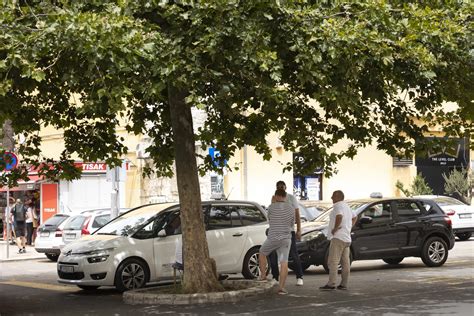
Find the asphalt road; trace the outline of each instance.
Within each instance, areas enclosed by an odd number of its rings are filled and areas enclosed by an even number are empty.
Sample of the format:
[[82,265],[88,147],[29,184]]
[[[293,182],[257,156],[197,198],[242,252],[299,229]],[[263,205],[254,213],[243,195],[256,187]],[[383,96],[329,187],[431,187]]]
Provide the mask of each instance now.
[[465,242],[457,242],[444,266],[437,268],[427,268],[419,258],[407,258],[396,266],[389,266],[380,260],[353,262],[349,291],[338,291],[322,292],[318,288],[326,283],[327,276],[321,267],[311,267],[304,276],[304,286],[296,287],[294,275],[290,275],[287,288],[291,294],[285,296],[272,295],[256,297],[236,304],[219,304],[180,306],[150,305],[128,305],[123,303],[122,295],[110,287],[91,292],[85,292],[74,286],[62,285],[56,282],[56,265],[46,259],[0,263],[0,315],[189,315],[427,315],[474,315],[474,238]]

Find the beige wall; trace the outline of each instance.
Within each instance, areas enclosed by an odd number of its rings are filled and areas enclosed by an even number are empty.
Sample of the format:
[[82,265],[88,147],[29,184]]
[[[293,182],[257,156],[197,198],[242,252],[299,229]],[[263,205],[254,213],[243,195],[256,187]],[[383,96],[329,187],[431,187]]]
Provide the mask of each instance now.
[[[244,199],[254,201],[264,205],[268,205],[275,190],[275,185],[277,181],[282,180],[286,182],[289,192],[293,186],[293,173],[288,171],[283,174],[283,169],[287,162],[292,162],[292,153],[285,151],[279,146],[277,134],[273,134],[268,137],[268,141],[272,151],[272,159],[268,161],[263,160],[262,156],[255,151],[253,147],[249,146],[238,151],[235,157],[228,162],[230,166],[239,166],[239,170],[228,172],[225,177],[224,181],[226,195],[229,195],[229,199]],[[247,183],[247,191],[244,184]]]

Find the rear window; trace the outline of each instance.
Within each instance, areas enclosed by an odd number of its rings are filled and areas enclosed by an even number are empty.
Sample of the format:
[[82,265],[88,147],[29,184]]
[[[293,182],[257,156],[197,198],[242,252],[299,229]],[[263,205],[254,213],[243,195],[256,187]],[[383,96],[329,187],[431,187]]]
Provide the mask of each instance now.
[[442,207],[444,206],[455,205],[465,205],[465,204],[458,200],[453,198],[447,197],[439,197],[441,198],[436,198],[434,199],[437,204]]
[[68,218],[69,218],[69,216],[63,215],[54,215],[54,216],[50,218],[44,222],[44,226],[52,226],[56,227],[58,226]]
[[79,215],[71,218],[69,222],[64,226],[64,230],[81,230],[84,223],[86,219],[86,217],[81,215]]

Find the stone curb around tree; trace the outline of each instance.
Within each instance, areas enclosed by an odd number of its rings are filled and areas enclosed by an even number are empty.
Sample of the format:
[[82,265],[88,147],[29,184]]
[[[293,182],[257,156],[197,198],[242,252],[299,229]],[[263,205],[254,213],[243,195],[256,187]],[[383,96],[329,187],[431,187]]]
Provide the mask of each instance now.
[[185,294],[163,294],[159,293],[159,288],[155,287],[128,291],[123,294],[123,299],[126,304],[153,304],[176,305],[201,304],[214,303],[234,303],[245,299],[245,298],[274,292],[274,289],[279,283],[271,281],[262,283],[249,280],[226,280],[221,282],[223,285],[234,286],[241,289],[228,291],[207,293]]

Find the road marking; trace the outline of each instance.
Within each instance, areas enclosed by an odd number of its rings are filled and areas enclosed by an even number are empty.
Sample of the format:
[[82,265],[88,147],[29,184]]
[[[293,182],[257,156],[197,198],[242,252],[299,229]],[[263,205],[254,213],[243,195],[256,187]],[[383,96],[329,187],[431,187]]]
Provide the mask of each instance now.
[[79,289],[75,287],[62,285],[58,285],[42,283],[33,282],[19,281],[12,280],[10,281],[4,281],[0,282],[0,284],[19,286],[24,287],[40,289],[47,290],[65,292],[77,292]]

